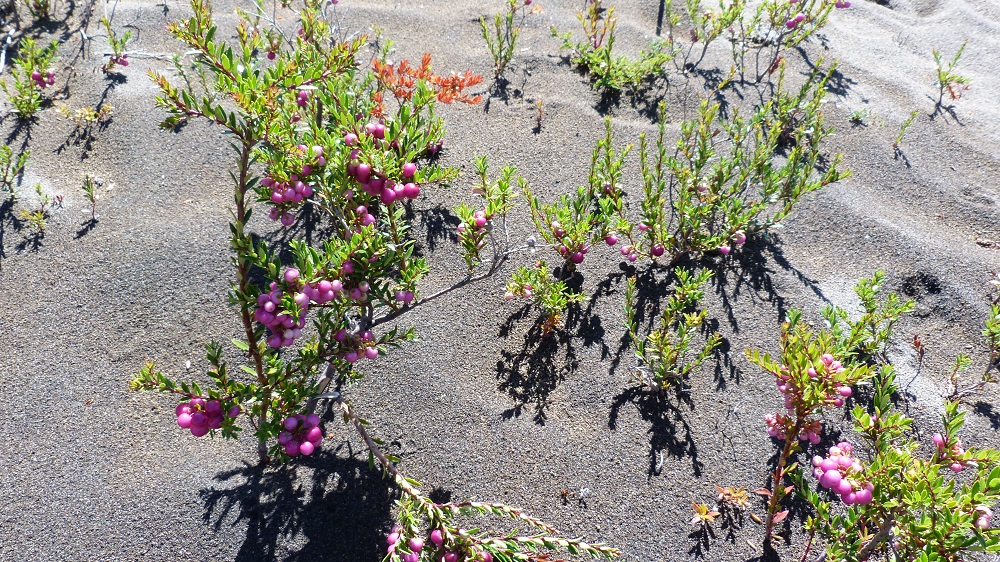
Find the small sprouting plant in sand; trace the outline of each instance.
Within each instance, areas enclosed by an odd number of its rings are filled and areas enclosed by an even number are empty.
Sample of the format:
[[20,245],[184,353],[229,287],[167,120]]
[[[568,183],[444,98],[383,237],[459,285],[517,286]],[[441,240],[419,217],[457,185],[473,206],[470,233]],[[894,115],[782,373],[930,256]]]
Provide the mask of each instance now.
[[61,195],[52,196],[47,194],[42,188],[41,184],[36,184],[34,189],[37,197],[37,207],[30,209],[21,209],[18,214],[18,217],[29,225],[36,237],[44,236],[45,230],[47,226],[47,220],[50,218],[51,210],[55,207],[61,206],[63,198]]
[[[203,118],[228,130],[236,163],[230,225],[234,277],[229,296],[240,327],[240,337],[232,341],[238,361],[217,342],[207,344],[209,369],[201,381],[178,381],[149,363],[131,380],[131,388],[159,390],[177,398],[176,423],[196,437],[219,433],[229,439],[246,428],[254,433],[261,463],[318,455],[323,449],[324,431],[321,402],[357,432],[376,466],[401,489],[397,525],[388,536],[388,561],[459,560],[483,562],[531,559],[539,549],[611,558],[619,553],[614,548],[556,536],[556,529],[506,505],[483,502],[437,503],[426,498],[383,451],[347,397],[351,382],[370,374],[379,357],[397,351],[415,338],[415,329],[401,325],[403,315],[500,270],[513,251],[504,221],[517,180],[512,169],[504,169],[499,180],[487,181],[485,158],[479,161],[482,214],[472,211],[462,244],[469,269],[460,280],[432,294],[421,294],[427,267],[410,235],[409,203],[457,175],[457,170],[438,165],[434,157],[442,147],[443,122],[436,112],[437,103],[480,101],[466,89],[482,80],[471,73],[435,76],[427,54],[418,66],[387,62],[387,44],[367,69],[358,64],[364,37],[341,42],[324,16],[323,2],[309,0],[282,15],[299,17],[301,32],[287,39],[288,47],[269,51],[268,32],[281,33],[264,18],[240,12],[234,44],[218,38],[208,2],[192,0],[192,17],[169,26],[170,32],[199,53],[194,63],[206,80],[177,86],[165,75],[150,73],[161,92],[156,103],[169,113],[162,126],[172,128],[185,119]],[[455,519],[476,514],[511,518],[514,525],[529,524],[534,530],[525,535],[460,528]],[[289,241],[268,245],[249,229],[255,212],[264,212]],[[317,239],[295,224],[318,220],[326,234]],[[480,243],[492,239],[492,252]]]
[[111,25],[111,21],[106,17],[102,17],[100,22],[107,34],[107,40],[112,52],[108,60],[102,67],[102,72],[107,73],[114,71],[117,66],[126,67],[129,65],[128,56],[125,52],[126,46],[132,36],[131,30],[125,32],[122,36],[118,36],[113,29]]
[[659,392],[678,385],[695,369],[706,360],[721,342],[721,335],[711,334],[694,357],[688,357],[695,336],[705,320],[707,314],[706,310],[691,311],[704,296],[703,285],[712,276],[711,272],[704,270],[694,273],[679,267],[675,271],[676,285],[659,318],[659,327],[653,330],[647,336],[641,336],[637,319],[636,282],[634,277],[629,278],[626,289],[625,306],[626,324],[632,347],[638,362],[638,382],[645,388]]
[[53,15],[54,3],[50,0],[25,0],[25,4],[31,16],[37,20],[44,20],[48,19]]
[[991,299],[989,315],[985,321],[982,334],[986,340],[989,353],[986,367],[976,383],[960,388],[959,374],[973,363],[968,355],[958,354],[952,371],[949,375],[949,383],[952,388],[947,400],[958,402],[970,395],[983,390],[987,384],[1000,382],[996,373],[1000,368],[1000,289],[996,289],[1000,283],[1000,279],[995,273],[992,282],[996,291]]
[[514,58],[515,45],[521,29],[515,21],[519,12],[527,10],[528,3],[522,3],[518,0],[507,0],[507,7],[506,12],[493,16],[492,27],[485,16],[480,19],[482,37],[485,41],[493,59],[494,65],[494,80],[501,81],[506,70]]
[[[742,83],[759,83],[770,78],[779,68],[786,52],[796,47],[813,35],[828,22],[831,12],[837,9],[845,9],[851,7],[851,2],[838,0],[764,0],[752,10],[745,10],[729,28],[733,62]],[[733,6],[744,2],[734,0]]]
[[[669,44],[675,48],[679,56],[675,56],[673,61],[678,71],[687,72],[696,69],[706,55],[711,44],[733,26],[742,15],[746,7],[746,0],[734,0],[727,5],[720,1],[718,12],[705,8],[701,0],[683,0],[683,15],[680,10],[675,10],[673,0],[666,0],[664,6],[664,18],[667,23]],[[682,22],[689,24],[686,47],[680,29]]]
[[901,124],[899,131],[892,144],[892,146],[897,156],[901,153],[901,147],[905,135],[912,125],[914,121],[919,114],[919,110],[913,110],[910,114]]
[[716,520],[715,519],[721,515],[720,511],[713,510],[706,504],[699,504],[692,501],[692,506],[694,513],[694,515],[690,521],[690,525],[704,527],[709,525]]
[[870,111],[867,109],[861,109],[850,112],[849,119],[850,123],[855,126],[862,126],[867,127],[872,116]]
[[[872,376],[871,369],[866,365],[845,365],[835,355],[837,339],[827,331],[815,332],[803,323],[799,312],[793,310],[781,328],[780,356],[772,359],[771,355],[757,350],[747,350],[748,359],[773,376],[779,391],[784,397],[784,411],[768,415],[765,419],[768,435],[783,444],[775,466],[770,475],[770,487],[756,490],[766,498],[765,542],[769,542],[774,534],[774,528],[788,516],[788,510],[782,510],[781,502],[794,488],[785,484],[786,480],[798,467],[793,458],[803,448],[801,442],[817,444],[821,441],[822,423],[821,415],[825,410],[843,407],[846,398],[851,396],[853,385]],[[866,486],[862,483],[857,486],[840,488],[845,494],[863,491]],[[871,501],[870,489],[862,493],[861,501]]]
[[59,113],[74,123],[78,129],[87,129],[96,124],[104,124],[110,121],[114,108],[111,104],[104,103],[97,108],[87,107],[78,108],[74,110],[66,106],[59,105],[58,109]]
[[97,193],[97,182],[89,174],[85,174],[81,189],[83,190],[84,196],[90,207],[91,222],[97,222],[96,209],[99,197]]
[[21,40],[19,56],[13,60],[14,68],[11,73],[15,76],[13,85],[5,81],[0,82],[0,87],[9,98],[18,117],[25,120],[31,119],[41,106],[43,100],[42,91],[56,82],[54,72],[49,68],[55,57],[58,42],[53,42],[45,47],[39,47],[34,39],[25,38]]
[[553,36],[561,40],[561,50],[569,52],[570,62],[586,70],[590,75],[596,88],[611,93],[619,92],[628,88],[635,90],[641,86],[643,82],[653,80],[665,74],[665,65],[671,61],[676,53],[667,41],[653,41],[648,48],[640,53],[638,60],[632,60],[624,56],[613,56],[613,50],[617,20],[613,6],[605,9],[602,0],[594,0],[586,4],[585,12],[578,14],[578,18],[582,25],[585,37],[585,41],[573,43],[572,32],[560,33],[554,27],[550,30]]
[[1000,498],[1000,451],[993,449],[965,449],[958,436],[965,419],[956,402],[947,402],[942,420],[943,431],[932,435],[933,452],[929,455],[921,450],[912,428],[913,420],[894,409],[892,400],[897,391],[893,367],[885,365],[876,378],[871,408],[855,406],[852,412],[855,431],[862,445],[853,446],[845,440],[830,448],[826,456],[813,456],[811,466],[819,485],[814,491],[800,474],[794,478],[799,494],[814,507],[814,514],[807,518],[805,526],[810,538],[806,553],[817,538],[825,547],[825,560],[832,562],[861,562],[875,559],[940,561],[965,560],[972,552],[1000,552],[1000,536],[991,531],[992,508]]
[[4,203],[15,198],[15,182],[23,170],[31,152],[25,150],[15,156],[13,149],[8,145],[3,145],[0,149],[0,204]]
[[936,77],[935,84],[939,89],[939,94],[935,106],[935,114],[945,108],[944,99],[946,93],[952,101],[960,99],[964,91],[968,90],[971,80],[954,72],[968,42],[964,41],[951,60],[945,63],[942,57],[942,53],[935,49],[931,51],[936,65]]
[[564,280],[557,279],[549,272],[547,264],[540,259],[533,267],[522,266],[515,271],[507,286],[505,297],[508,300],[519,298],[530,300],[543,311],[545,316],[542,325],[542,333],[547,336],[563,325],[563,315],[565,311],[571,304],[583,302],[587,299],[586,295],[572,291],[568,288]]

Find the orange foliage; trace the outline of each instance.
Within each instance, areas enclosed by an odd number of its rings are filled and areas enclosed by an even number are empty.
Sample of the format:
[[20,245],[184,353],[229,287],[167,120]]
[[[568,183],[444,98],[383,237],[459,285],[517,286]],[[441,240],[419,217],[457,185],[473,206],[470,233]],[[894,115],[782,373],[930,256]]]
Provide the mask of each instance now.
[[451,103],[455,101],[471,104],[478,103],[482,100],[480,95],[471,96],[463,90],[467,88],[481,83],[483,78],[468,71],[461,74],[453,73],[449,76],[444,77],[432,74],[430,66],[431,55],[425,53],[419,66],[415,68],[411,66],[408,60],[403,60],[395,66],[377,60],[373,62],[373,70],[381,88],[374,96],[377,106],[376,111],[382,110],[382,90],[390,90],[398,101],[409,100],[412,96],[418,81],[425,81],[433,87],[437,95],[437,100],[443,103]]

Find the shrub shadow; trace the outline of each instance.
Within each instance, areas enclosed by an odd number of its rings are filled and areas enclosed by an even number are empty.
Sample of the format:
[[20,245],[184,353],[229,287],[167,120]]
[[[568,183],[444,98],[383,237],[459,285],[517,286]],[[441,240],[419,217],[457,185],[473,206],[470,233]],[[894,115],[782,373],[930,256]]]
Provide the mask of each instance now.
[[346,443],[332,451],[322,450],[310,457],[298,459],[294,464],[277,467],[251,465],[217,474],[214,480],[220,484],[199,491],[204,507],[203,520],[218,531],[224,526],[246,525],[246,536],[234,560],[238,562],[269,562],[275,560],[284,544],[300,536],[306,545],[285,559],[292,561],[378,560],[383,553],[386,529],[391,525],[391,508],[396,495],[389,483],[367,466],[366,455],[355,455]]
[[[700,477],[704,465],[698,458],[698,450],[693,438],[693,433],[680,408],[681,403],[693,410],[694,406],[689,394],[680,388],[668,392],[650,392],[644,387],[635,386],[624,390],[613,399],[609,415],[608,428],[613,431],[617,429],[617,424],[621,409],[627,404],[634,405],[644,421],[650,424],[649,457],[648,477],[659,475],[663,467],[662,453],[666,452],[671,457],[680,459],[689,458],[694,476]],[[677,402],[671,400],[671,393]]]

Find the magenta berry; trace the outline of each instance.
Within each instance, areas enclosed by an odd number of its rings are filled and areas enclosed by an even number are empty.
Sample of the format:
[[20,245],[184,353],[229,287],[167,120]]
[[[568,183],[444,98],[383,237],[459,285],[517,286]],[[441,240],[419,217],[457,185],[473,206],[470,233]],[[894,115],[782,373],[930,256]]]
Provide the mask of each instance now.
[[442,546],[444,539],[441,530],[435,528],[430,534],[430,539],[431,543],[438,547]]
[[652,246],[651,251],[652,255],[656,257],[659,257],[663,255],[664,251],[664,247],[659,244],[655,244],[657,245]]
[[404,178],[412,178],[417,171],[417,167],[415,163],[409,162],[402,165],[402,174]]
[[718,248],[718,252],[723,255],[727,255],[730,253],[731,249],[728,245],[723,245]]
[[415,552],[420,552],[423,548],[424,542],[421,538],[417,537],[413,537],[409,540],[408,544],[411,550]]

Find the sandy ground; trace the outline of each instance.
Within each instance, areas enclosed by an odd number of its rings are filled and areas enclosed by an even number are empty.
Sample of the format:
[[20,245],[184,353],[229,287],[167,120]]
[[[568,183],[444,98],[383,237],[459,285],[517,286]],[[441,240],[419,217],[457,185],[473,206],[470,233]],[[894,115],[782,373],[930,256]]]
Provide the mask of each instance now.
[[[754,488],[765,484],[766,462],[776,449],[764,434],[762,417],[781,405],[772,381],[745,360],[744,348],[775,350],[780,319],[794,306],[816,323],[826,302],[856,309],[855,280],[884,268],[888,288],[917,300],[917,314],[901,322],[895,357],[920,431],[931,431],[943,403],[945,370],[958,352],[972,352],[978,369],[986,365],[981,331],[991,270],[1000,268],[1000,251],[975,239],[1000,240],[999,88],[1000,6],[990,0],[892,0],[890,7],[862,0],[836,14],[820,38],[789,54],[790,74],[798,75],[819,58],[840,60],[840,76],[824,110],[837,131],[830,144],[854,175],[808,198],[782,227],[723,261],[705,261],[716,273],[705,301],[713,326],[726,338],[719,354],[691,378],[688,394],[659,400],[636,392],[628,382],[635,361],[622,340],[623,267],[614,251],[595,251],[582,268],[584,292],[592,296],[570,332],[541,344],[529,337],[537,313],[501,299],[505,278],[494,278],[404,317],[404,324],[417,326],[421,342],[363,367],[369,377],[347,391],[358,411],[401,460],[401,468],[439,498],[496,500],[519,505],[565,532],[617,546],[627,561],[760,560],[761,528],[748,520],[705,537],[691,533],[691,502],[713,502],[715,485]],[[121,82],[108,82],[99,71],[105,41],[98,36],[81,52],[80,25],[96,36],[100,4],[88,20],[86,5],[59,3],[63,22],[28,33],[61,39],[57,103],[80,107],[104,100],[115,106],[112,122],[88,143],[73,141],[71,124],[50,107],[26,130],[10,115],[1,124],[8,143],[33,152],[20,187],[26,206],[34,183],[64,198],[39,245],[5,213],[0,276],[0,444],[0,560],[32,560],[379,560],[396,493],[367,468],[362,444],[331,416],[322,453],[284,468],[257,468],[250,441],[197,440],[177,429],[168,397],[127,391],[128,378],[151,358],[172,375],[198,377],[205,342],[236,337],[239,327],[225,297],[229,279],[226,212],[232,194],[225,174],[232,157],[218,130],[196,122],[175,133],[160,132],[147,68],[166,69],[167,62],[136,56]],[[513,97],[483,106],[442,108],[448,130],[442,161],[470,173],[472,157],[487,152],[495,166],[514,163],[542,197],[549,199],[586,181],[586,160],[609,114],[620,146],[655,126],[628,101],[605,108],[584,78],[564,63],[547,29],[576,30],[577,1],[539,0],[544,12],[528,17],[518,47]],[[501,2],[426,0],[422,3],[341,0],[342,27],[348,34],[378,25],[397,45],[399,59],[431,52],[438,73],[467,68],[488,75],[491,61],[479,33],[477,17],[500,10]],[[414,233],[432,268],[426,291],[460,278],[460,257],[443,225],[457,223],[445,209],[470,196],[468,174],[452,188],[431,189],[415,205]],[[137,32],[131,51],[169,54],[183,48],[167,36],[163,25],[190,13],[186,4],[130,1],[118,3],[114,21]],[[970,41],[958,71],[974,81],[951,115],[933,117],[933,47],[950,56],[966,38]],[[617,1],[622,52],[635,53],[655,31],[658,1]],[[969,402],[968,444],[997,446],[996,390],[990,389]],[[701,86],[676,80],[668,91],[672,132],[689,112]],[[84,172],[102,178],[99,224],[88,230],[80,185]],[[921,111],[895,159],[891,145],[902,120],[914,109]],[[777,547],[781,560],[799,559],[803,542],[794,518],[790,544]],[[907,340],[919,332],[929,352],[919,373]],[[232,4],[216,3],[220,25],[233,24]],[[871,115],[867,126],[851,126],[849,113],[865,108]],[[523,203],[513,228],[519,237],[530,233]],[[533,134],[536,99],[545,109],[541,131]],[[627,185],[638,191],[637,159],[632,157]],[[720,45],[705,64],[724,63],[728,46]],[[559,491],[585,489],[585,497],[564,502]],[[261,220],[254,228],[273,236],[273,224]]]

